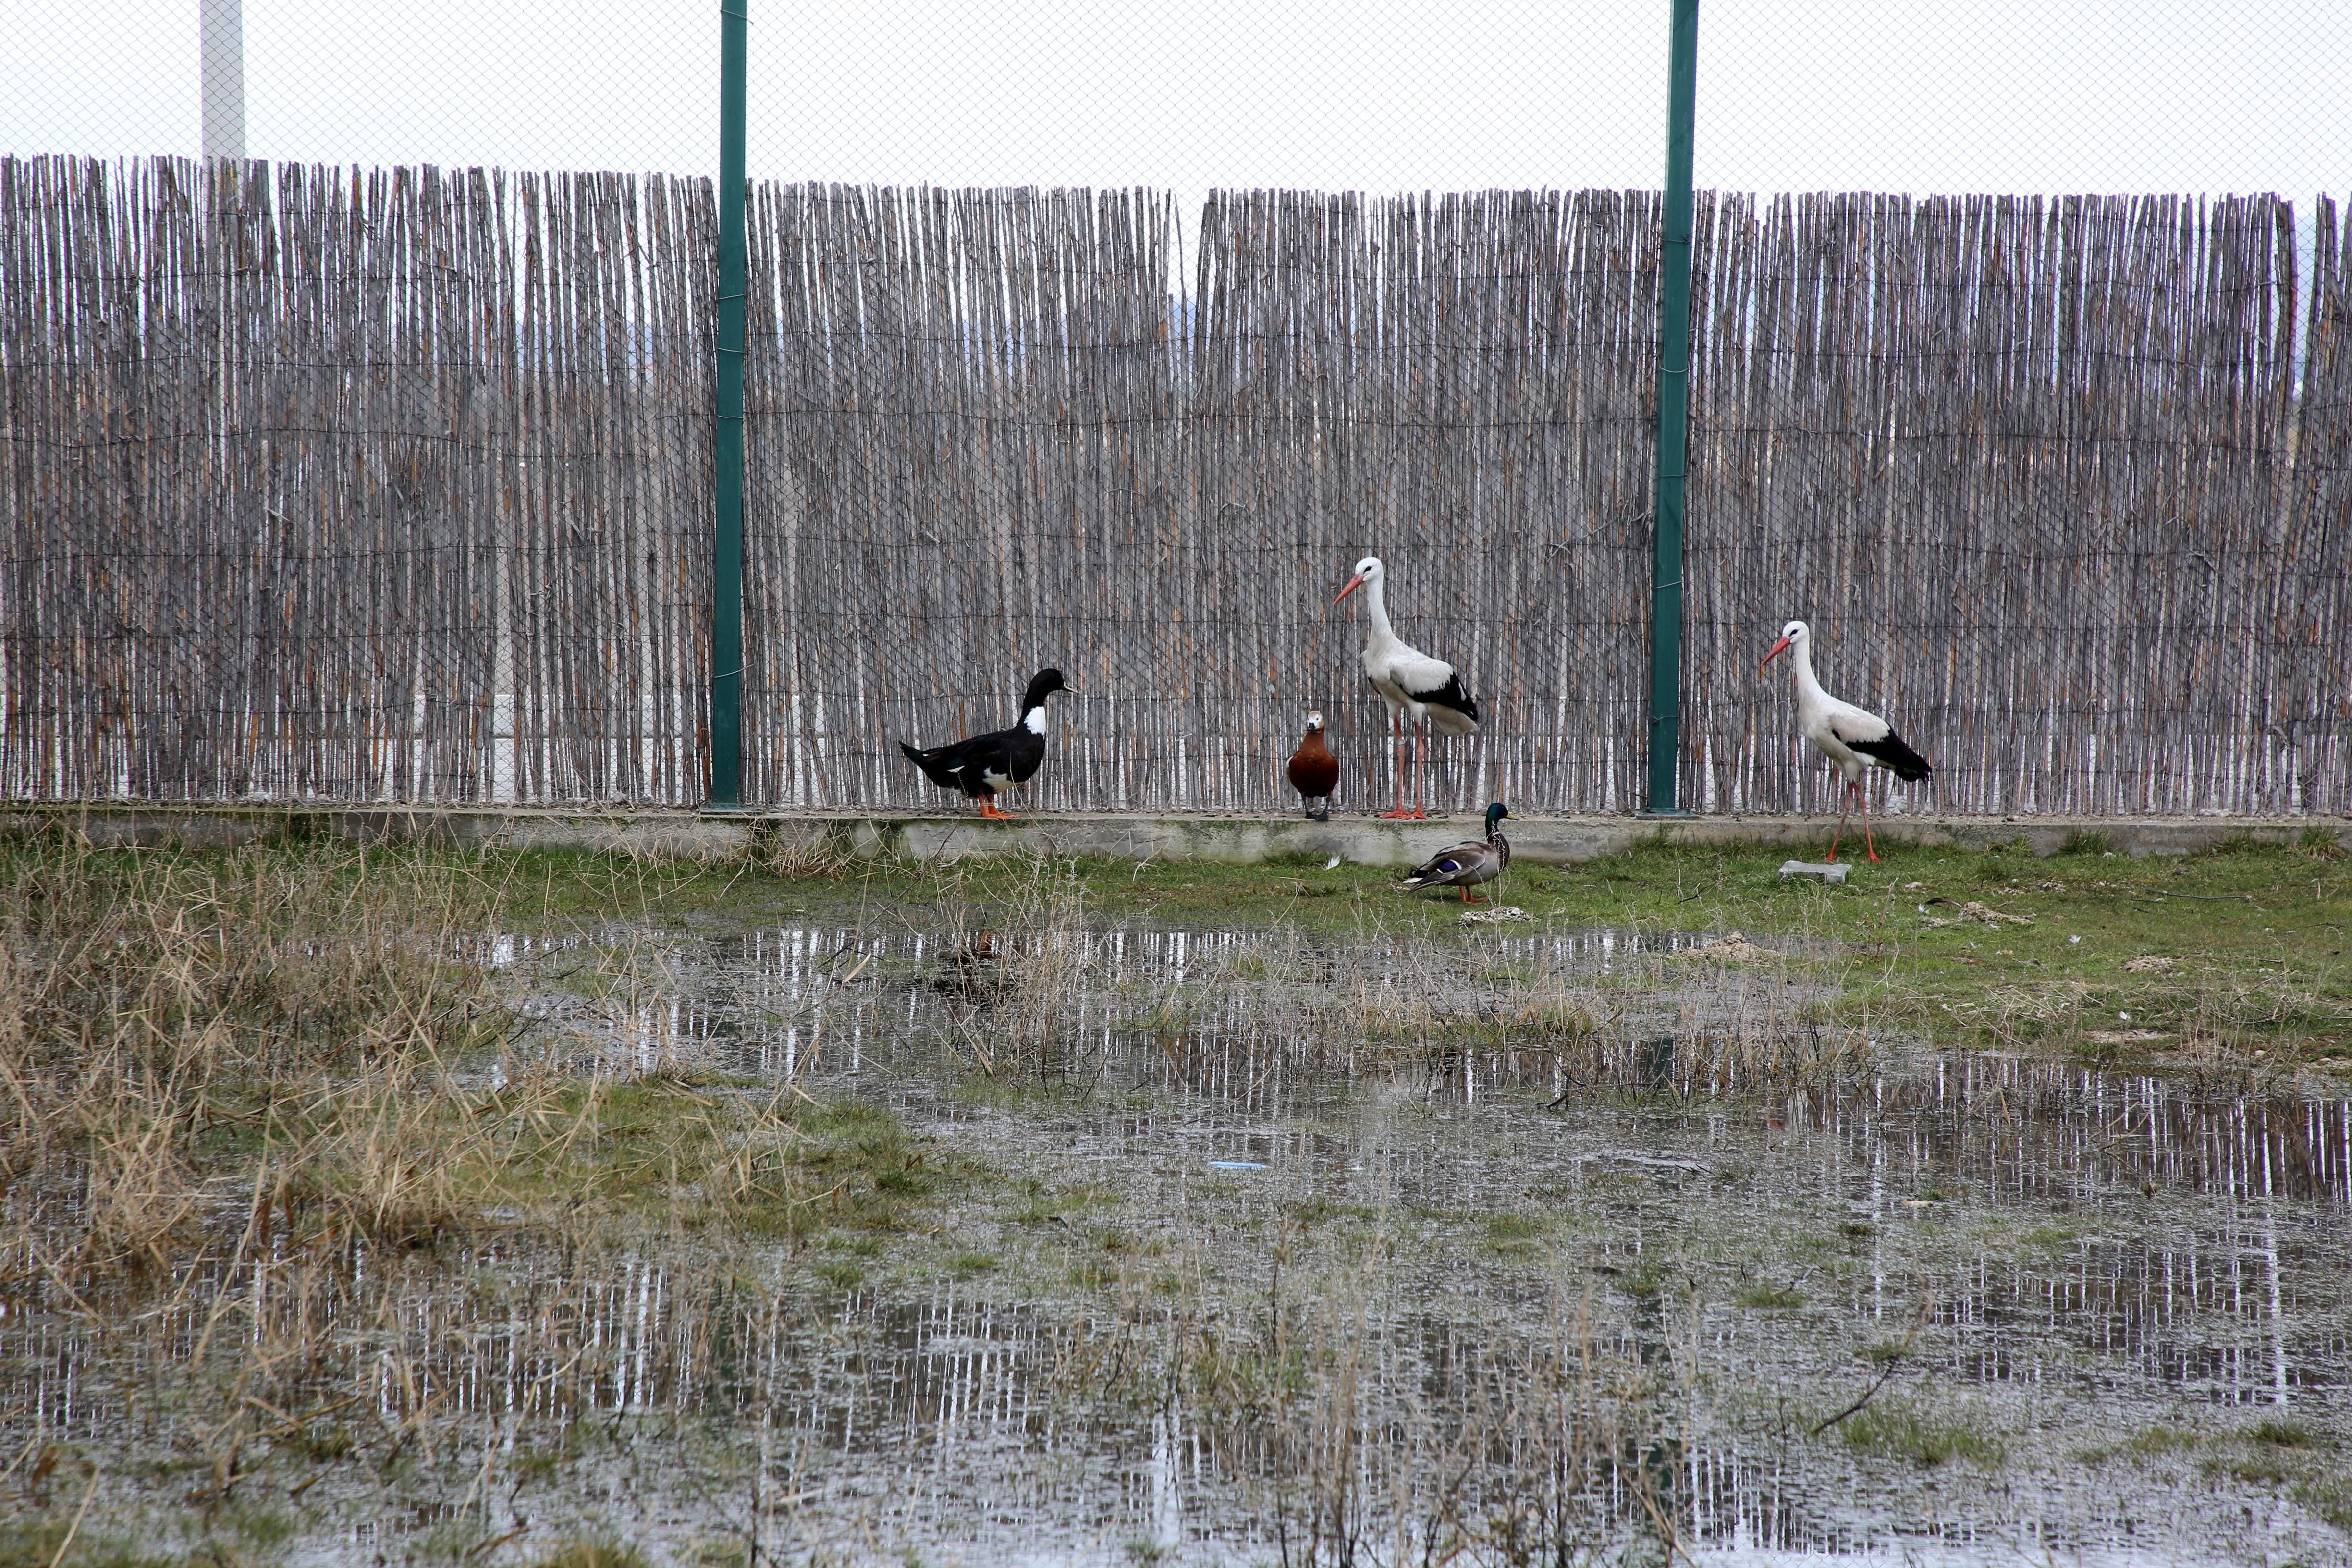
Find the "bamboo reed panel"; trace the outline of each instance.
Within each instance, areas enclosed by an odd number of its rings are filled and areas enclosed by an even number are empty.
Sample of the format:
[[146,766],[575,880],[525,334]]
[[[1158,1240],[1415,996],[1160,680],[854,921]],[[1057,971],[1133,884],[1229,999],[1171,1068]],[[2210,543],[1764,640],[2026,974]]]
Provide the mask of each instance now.
[[[1685,791],[1702,809],[1834,809],[1828,771],[1800,750],[1786,676],[1758,677],[1754,662],[1786,616],[1814,626],[1825,685],[1890,717],[1939,767],[1931,789],[1895,794],[1917,808],[1984,813],[2343,812],[2345,790],[2345,363],[2315,351],[2299,399],[2294,382],[2299,295],[2291,209],[2273,196],[2201,205],[2174,198],[1908,198],[1824,195],[1710,204],[1694,396]],[[2330,237],[2317,252],[2315,350],[2345,310],[2340,246]]]
[[[1614,811],[1641,804],[1659,214],[1653,192],[1215,193],[1187,238],[1164,193],[760,185],[753,190],[747,414],[746,789],[779,806],[940,805],[895,748],[1003,724],[1027,674],[1052,662],[1071,678],[1034,805],[1163,811],[1285,808],[1281,768],[1309,706],[1331,721],[1344,809],[1388,800],[1386,715],[1358,671],[1359,610],[1328,603],[1360,553],[1382,554],[1401,631],[1460,665],[1489,722],[1432,757],[1433,806]],[[707,183],[611,174],[0,160],[0,350],[8,471],[0,485],[0,791],[13,797],[695,803],[706,783],[714,210]],[[1754,668],[1783,618],[1810,619],[1831,689],[1887,712],[1939,772],[1890,807],[1990,812],[2343,812],[2352,707],[2352,298],[2341,212],[2323,200],[2305,279],[2283,200],[1702,195],[1697,237],[1685,670],[1685,798],[1709,811],[1826,809],[1826,775],[1795,739],[1786,676]]]
[[1175,215],[1149,193],[944,193],[786,186],[763,192],[754,220],[764,293],[746,413],[754,461],[748,621],[772,627],[746,678],[751,777],[779,804],[866,805],[936,803],[892,742],[940,740],[1012,721],[1010,704],[1034,668],[1060,664],[1080,693],[1058,708],[1055,758],[1032,793],[1040,805],[1163,810],[1261,808],[1284,803],[1281,770],[1310,706],[1325,711],[1361,804],[1366,769],[1388,763],[1386,715],[1353,662],[1361,623],[1328,603],[1362,553],[1388,557],[1400,624],[1465,667],[1495,726],[1440,755],[1432,798],[1459,806],[1499,794],[1531,805],[1619,808],[1634,802],[1643,686],[1611,653],[1643,632],[1655,199],[1616,193],[1441,197],[1404,204],[1271,193],[1219,195],[1204,215],[1189,306],[1175,272]]
[[0,342],[6,384],[5,562],[0,562],[0,791],[17,798],[669,801],[698,797],[707,672],[709,357],[700,340],[709,296],[708,184],[612,176],[44,159],[0,162]]

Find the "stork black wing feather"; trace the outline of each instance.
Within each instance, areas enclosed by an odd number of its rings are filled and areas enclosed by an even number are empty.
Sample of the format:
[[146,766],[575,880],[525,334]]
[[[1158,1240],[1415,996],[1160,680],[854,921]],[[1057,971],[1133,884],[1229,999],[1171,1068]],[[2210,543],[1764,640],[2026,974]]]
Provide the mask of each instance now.
[[1462,713],[1475,724],[1481,721],[1477,702],[1464,688],[1460,675],[1457,671],[1450,676],[1444,687],[1434,691],[1409,691],[1415,700],[1430,706],[1442,707]]
[[1872,741],[1844,741],[1853,751],[1870,757],[1895,773],[1897,778],[1906,782],[1916,782],[1927,778],[1932,771],[1931,765],[1890,729],[1885,736]]

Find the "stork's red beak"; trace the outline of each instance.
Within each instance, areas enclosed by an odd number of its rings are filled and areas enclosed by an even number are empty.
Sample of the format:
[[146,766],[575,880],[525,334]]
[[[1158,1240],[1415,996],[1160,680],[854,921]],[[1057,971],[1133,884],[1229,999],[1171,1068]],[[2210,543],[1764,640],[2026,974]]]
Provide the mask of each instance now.
[[1365,579],[1361,574],[1358,573],[1350,578],[1333,602],[1334,605],[1343,601],[1351,594],[1362,585]]
[[1791,639],[1784,635],[1773,645],[1759,666],[1759,673],[1775,658],[1791,645]]

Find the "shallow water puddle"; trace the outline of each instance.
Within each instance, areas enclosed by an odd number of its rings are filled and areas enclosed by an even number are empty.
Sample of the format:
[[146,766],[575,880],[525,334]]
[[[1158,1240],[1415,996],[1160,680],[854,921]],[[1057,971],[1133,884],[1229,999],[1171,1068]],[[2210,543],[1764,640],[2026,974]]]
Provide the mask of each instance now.
[[[921,1131],[1027,1184],[1024,1213],[957,1212],[958,1242],[986,1262],[980,1279],[907,1286],[878,1277],[845,1296],[829,1379],[809,1379],[793,1407],[810,1493],[796,1526],[811,1542],[843,1531],[961,1560],[1022,1562],[1131,1552],[1215,1560],[1279,1548],[1319,1507],[1234,1446],[1229,1409],[1184,1393],[1183,1349],[1203,1322],[1263,1335],[1286,1311],[1318,1352],[1358,1359],[1348,1410],[1325,1412],[1316,1439],[1391,1448],[1333,1496],[1353,1497],[1360,1545],[1494,1548],[1494,1520],[1525,1500],[1488,1483],[1475,1510],[1381,1471],[1414,1464],[1481,1423],[1504,1361],[1572,1321],[1591,1356],[1649,1379],[1625,1452],[1644,1456],[1576,1526],[1592,1544],[1622,1540],[1643,1483],[1686,1532],[1679,1544],[1712,1561],[2315,1560],[2346,1552],[2347,1373],[2352,1373],[2352,1101],[1998,1058],[1899,1058],[1798,1087],[1742,1081],[1718,1052],[1695,1079],[1669,1037],[1626,1041],[1622,1075],[1580,1088],[1557,1054],[1500,1038],[1408,1038],[1397,1051],[1297,1040],[1280,990],[1336,985],[1395,956],[1377,947],[1269,954],[1244,937],[1113,931],[1090,940],[1041,1079],[979,1099],[937,1070],[960,1018],[1019,1009],[1018,984],[969,977],[1003,959],[970,940],[862,944],[840,931],[768,933],[719,962],[696,1039],[716,1060],[886,1099]],[[1489,1011],[1507,1016],[1515,976],[1554,984],[1658,955],[1617,934],[1482,943]],[[1759,994],[1813,984],[1780,974],[1706,973],[1641,1000],[1643,1018],[1729,1028]],[[1168,1389],[1149,1421],[1071,1370],[1106,1341],[1159,1367]],[[861,994],[828,977],[876,960]],[[1787,997],[1769,999],[1776,1027],[1801,1025]]]
[[[402,1471],[396,1438],[324,1477],[303,1505],[343,1510],[292,1549],[299,1563],[369,1563],[425,1553],[488,1563],[549,1549],[528,1522],[564,1519],[643,1543],[654,1560],[744,1562],[752,1541],[784,1562],[1101,1563],[1663,1561],[1673,1552],[1705,1563],[2336,1562],[2352,1555],[2352,1100],[2239,1075],[2114,1075],[2049,1061],[1908,1052],[1838,1023],[1830,957],[1610,932],[1466,936],[1456,945],[1046,924],[1016,931],[805,927],[497,947],[495,960],[530,981],[525,1039],[628,1073],[687,1067],[887,1104],[956,1169],[921,1237],[830,1233],[801,1248],[682,1237],[584,1254],[494,1234],[415,1263],[353,1247],[347,1270],[394,1281],[368,1321],[341,1319],[356,1298],[289,1279],[271,1311],[321,1319],[371,1357],[367,1395],[389,1432],[411,1418],[430,1468]],[[0,1312],[0,1391],[31,1431],[96,1443],[173,1424],[141,1381],[221,1322],[267,1352],[272,1322],[223,1315],[227,1275],[205,1275],[93,1362],[85,1328],[62,1310]],[[159,1531],[184,1531],[185,1478],[156,1483]]]
[[[898,1062],[927,1071],[941,1042],[984,1067],[992,1046],[1049,1034],[1064,1066],[1139,1030],[1190,1043],[1275,1043],[1293,1061],[1359,1066],[1358,1037],[1369,1031],[1419,1051],[1432,1034],[1472,1028],[1591,1033],[1608,1024],[1637,1037],[1699,1020],[1763,1028],[1783,1028],[1828,991],[1810,971],[1811,954],[1740,947],[1780,963],[1707,964],[1707,939],[1611,931],[1482,938],[1464,943],[1476,962],[1463,966],[1414,942],[1313,942],[1262,933],[1055,926],[1027,931],[877,932],[848,926],[769,929],[711,942],[678,939],[656,954],[676,983],[652,988],[617,1025],[636,1056],[668,1044],[694,1050],[698,1061],[760,1075],[851,1070]],[[1664,963],[1666,984],[1645,984],[1640,966]],[[1675,1070],[1666,1059],[1643,1068],[1653,1078]]]

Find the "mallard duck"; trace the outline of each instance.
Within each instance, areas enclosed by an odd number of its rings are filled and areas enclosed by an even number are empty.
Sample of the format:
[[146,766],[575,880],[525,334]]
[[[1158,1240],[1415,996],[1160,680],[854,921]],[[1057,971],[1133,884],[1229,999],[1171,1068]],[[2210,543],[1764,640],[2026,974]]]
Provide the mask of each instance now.
[[900,750],[936,785],[957,790],[980,801],[982,818],[1007,819],[1014,816],[995,806],[994,795],[1010,785],[1025,782],[1036,773],[1045,754],[1045,699],[1053,692],[1068,690],[1060,669],[1048,668],[1031,678],[1022,700],[1022,721],[1011,728],[924,751],[901,742]]
[[1860,801],[1869,860],[1878,862],[1869,827],[1866,795],[1862,782],[1870,768],[1885,769],[1906,783],[1928,778],[1932,766],[1896,734],[1887,721],[1859,707],[1827,695],[1815,676],[1810,659],[1810,629],[1802,620],[1791,620],[1765,657],[1759,673],[1785,650],[1790,652],[1798,690],[1798,714],[1802,733],[1842,773],[1847,789],[1826,861],[1834,863],[1846,816],[1855,801]]
[[[1302,796],[1308,819],[1328,821],[1331,797],[1339,773],[1339,763],[1324,739],[1322,714],[1312,710],[1307,713],[1306,733],[1287,763],[1286,777]],[[1320,798],[1324,807],[1318,815],[1313,805]]]
[[[1365,672],[1390,708],[1396,749],[1392,756],[1397,805],[1382,817],[1423,819],[1423,796],[1425,793],[1427,733],[1431,726],[1451,736],[1475,733],[1480,723],[1479,709],[1454,666],[1408,645],[1396,636],[1384,606],[1384,564],[1374,555],[1359,561],[1353,574],[1334,601],[1335,606],[1361,587],[1365,592],[1368,624],[1361,661]],[[1404,808],[1402,722],[1409,718],[1415,723],[1417,779],[1413,810]]]
[[1494,802],[1486,808],[1485,841],[1467,841],[1449,847],[1412,872],[1400,886],[1406,890],[1445,886],[1457,886],[1464,902],[1483,901],[1471,897],[1470,887],[1496,879],[1509,865],[1509,845],[1497,826],[1510,816],[1503,803]]

